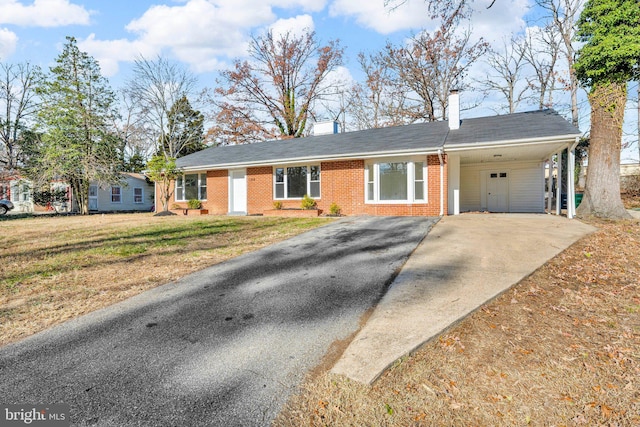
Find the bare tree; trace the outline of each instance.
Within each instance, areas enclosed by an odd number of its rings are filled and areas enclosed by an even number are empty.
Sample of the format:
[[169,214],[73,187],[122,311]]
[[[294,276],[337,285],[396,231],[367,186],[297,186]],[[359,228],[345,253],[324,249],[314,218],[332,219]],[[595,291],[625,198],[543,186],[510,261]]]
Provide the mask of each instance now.
[[120,153],[122,153],[125,171],[133,172],[137,172],[143,169],[145,162],[153,156],[157,150],[157,142],[149,137],[149,132],[144,128],[144,124],[137,113],[138,108],[132,99],[129,91],[125,89],[119,92],[119,98],[120,114],[113,124],[113,128],[118,140],[120,141]]
[[170,138],[166,136],[179,134],[169,127],[178,124],[171,116],[173,107],[184,97],[192,96],[197,82],[196,77],[184,68],[161,57],[151,60],[141,57],[134,62],[133,76],[128,82],[126,91],[129,98],[135,107],[136,122],[136,132],[144,132],[149,143],[156,144],[156,152],[164,154],[166,158],[177,158],[187,142],[179,139]]
[[522,37],[518,37],[512,36],[510,40],[503,39],[503,44],[500,49],[496,49],[492,48],[488,49],[485,62],[490,67],[490,71],[487,75],[485,80],[479,82],[486,91],[499,93],[503,96],[506,102],[506,110],[510,113],[514,113],[517,109],[521,102],[526,101],[530,96],[531,86],[522,75],[526,65],[525,57],[526,51],[526,40]]
[[3,172],[11,173],[17,168],[21,154],[21,140],[31,124],[31,120],[35,118],[37,110],[36,93],[36,87],[40,72],[40,68],[26,63],[22,64],[0,64],[0,122],[0,167]]
[[432,34],[425,32],[413,37],[406,46],[387,45],[384,54],[387,65],[394,73],[395,84],[408,87],[407,97],[409,101],[407,108],[400,112],[408,122],[420,121],[433,121],[447,118],[448,97],[451,89],[464,89],[466,74],[471,66],[486,52],[488,45],[482,40],[474,43],[470,42],[470,31],[458,33],[453,22],[449,19],[436,31]]
[[558,58],[560,51],[560,41],[558,36],[553,27],[548,26],[535,31],[528,31],[525,52],[525,59],[532,68],[535,74],[534,79],[530,80],[532,86],[538,94],[538,108],[541,109],[547,108],[553,105],[553,95],[556,88],[557,74],[556,70]]
[[224,71],[220,74],[220,86],[216,90],[217,94],[225,98],[225,103],[220,104],[223,110],[230,109],[232,114],[222,114],[219,119],[227,117],[235,119],[244,112],[251,109],[252,113],[244,118],[253,125],[260,128],[265,135],[271,133],[274,126],[279,137],[299,137],[303,135],[310,110],[316,101],[329,95],[331,88],[323,84],[329,73],[342,63],[343,50],[337,41],[331,41],[322,47],[317,40],[315,32],[308,30],[298,37],[290,31],[281,35],[275,35],[272,30],[263,36],[252,38],[249,49],[250,61],[236,61],[233,69]]
[[385,127],[403,124],[403,117],[399,112],[404,110],[407,97],[407,88],[403,85],[394,84],[392,70],[387,66],[384,54],[380,53],[367,55],[360,53],[357,58],[365,77],[364,82],[356,84],[352,90],[352,101],[349,107],[349,112],[353,118],[356,128],[360,130],[365,129]]
[[576,50],[573,44],[576,37],[576,23],[585,0],[536,0],[537,5],[544,9],[550,19],[549,25],[553,28],[559,37],[562,45],[561,53],[565,57],[569,78],[566,87],[570,91],[571,99],[571,104],[572,124],[577,127],[579,123],[578,97],[579,81],[576,75],[574,64],[576,56]]
[[[429,14],[432,19],[447,17],[453,21],[457,21],[468,18],[473,0],[424,0]],[[384,6],[391,11],[395,10],[408,2],[410,0],[384,0]],[[492,7],[496,0],[493,0],[491,4],[487,8]]]

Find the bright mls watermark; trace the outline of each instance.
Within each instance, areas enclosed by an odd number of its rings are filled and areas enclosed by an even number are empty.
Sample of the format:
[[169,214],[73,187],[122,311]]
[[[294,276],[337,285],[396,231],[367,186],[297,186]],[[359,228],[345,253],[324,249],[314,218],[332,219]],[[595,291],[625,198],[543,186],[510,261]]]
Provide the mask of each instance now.
[[47,427],[70,427],[70,406],[66,404],[36,405],[4,405],[0,404],[0,427],[26,426]]

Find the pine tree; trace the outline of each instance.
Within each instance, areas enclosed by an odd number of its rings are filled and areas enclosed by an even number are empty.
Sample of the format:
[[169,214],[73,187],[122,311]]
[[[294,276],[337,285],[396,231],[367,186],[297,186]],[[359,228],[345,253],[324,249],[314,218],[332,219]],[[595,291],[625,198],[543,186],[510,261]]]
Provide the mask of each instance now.
[[114,107],[115,96],[106,79],[102,76],[98,62],[86,53],[80,51],[74,37],[67,37],[67,42],[56,60],[56,64],[38,88],[42,103],[39,113],[39,121],[43,137],[36,149],[38,155],[32,155],[28,169],[35,181],[44,182],[56,179],[62,179],[71,185],[75,199],[82,214],[88,214],[88,198],[90,181],[102,184],[119,182],[118,171],[121,157],[118,152],[119,142],[109,127],[117,113]]

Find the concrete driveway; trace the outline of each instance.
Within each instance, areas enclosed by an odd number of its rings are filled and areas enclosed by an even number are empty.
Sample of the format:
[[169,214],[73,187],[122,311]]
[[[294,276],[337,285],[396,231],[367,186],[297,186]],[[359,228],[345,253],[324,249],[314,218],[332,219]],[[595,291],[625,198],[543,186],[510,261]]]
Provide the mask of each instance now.
[[333,342],[346,339],[355,332],[364,313],[377,302],[409,255],[428,232],[435,220],[427,218],[349,217],[256,252],[242,256],[142,294],[126,301],[48,330],[18,343],[0,348],[0,394],[3,404],[71,404],[71,425],[244,426],[268,425],[309,370],[318,364]]
[[372,383],[390,366],[500,294],[504,292],[581,238],[595,230],[592,226],[560,216],[536,214],[465,214],[443,218],[416,249],[382,299],[371,316],[331,370],[336,373],[364,383]]

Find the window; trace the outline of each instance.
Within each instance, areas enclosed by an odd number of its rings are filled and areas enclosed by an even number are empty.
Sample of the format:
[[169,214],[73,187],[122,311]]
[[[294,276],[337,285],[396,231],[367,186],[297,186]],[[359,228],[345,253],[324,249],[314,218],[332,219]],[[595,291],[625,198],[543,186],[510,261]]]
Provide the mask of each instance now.
[[378,166],[379,172],[378,176],[379,180],[379,199],[382,201],[403,201],[408,199],[408,179],[407,162],[402,162],[400,163],[379,163]]
[[367,163],[365,169],[365,192],[366,202],[373,203],[418,202],[426,202],[426,189],[427,185],[425,180],[426,172],[426,163],[422,161],[403,160],[401,161],[383,161],[375,163]]
[[321,171],[319,165],[311,165],[309,166],[302,166],[280,167],[274,169],[274,194],[276,199],[301,199],[307,194],[313,198],[319,198],[321,193]]
[[135,188],[133,189],[134,197],[134,203],[139,204],[143,203],[143,188]]
[[425,201],[425,187],[424,174],[425,166],[423,162],[415,162],[414,165],[414,201]]
[[178,201],[187,201],[192,199],[207,200],[206,173],[186,174],[176,179],[175,200]]
[[112,186],[111,189],[111,202],[114,203],[120,203],[122,202],[121,195],[121,187],[117,186]]

